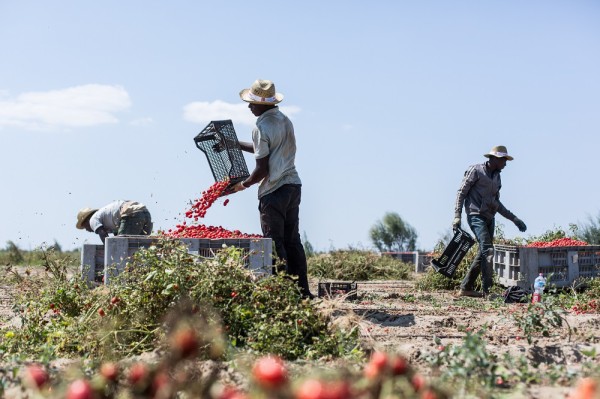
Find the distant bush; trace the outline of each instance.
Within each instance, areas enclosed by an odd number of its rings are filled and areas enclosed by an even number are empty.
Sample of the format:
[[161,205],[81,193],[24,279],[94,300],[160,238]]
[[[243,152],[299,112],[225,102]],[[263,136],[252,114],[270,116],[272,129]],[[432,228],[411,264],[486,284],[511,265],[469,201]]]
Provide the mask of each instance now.
[[5,249],[0,249],[0,265],[19,266],[39,266],[44,264],[45,253],[52,252],[54,255],[62,258],[72,266],[79,265],[80,259],[80,250],[63,251],[60,245],[56,242],[50,246],[44,244],[39,247],[32,250],[25,250],[20,248],[12,241],[7,241]]
[[347,250],[336,250],[328,253],[318,254],[308,258],[308,274],[313,277],[325,279],[361,281],[370,280],[403,280],[410,279],[412,270],[414,270],[414,265],[402,262],[389,256],[383,256],[373,251],[353,249]]

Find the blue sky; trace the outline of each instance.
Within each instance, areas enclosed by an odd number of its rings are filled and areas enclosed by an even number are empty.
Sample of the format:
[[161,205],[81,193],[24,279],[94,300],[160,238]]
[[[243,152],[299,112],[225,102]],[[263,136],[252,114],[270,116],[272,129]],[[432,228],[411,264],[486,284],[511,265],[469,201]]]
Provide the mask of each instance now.
[[[504,144],[515,158],[503,172],[502,201],[528,225],[527,234],[538,235],[552,228],[584,223],[600,214],[600,189],[597,178],[600,139],[600,3],[596,1],[305,1],[301,2],[193,1],[0,1],[0,174],[3,188],[0,197],[0,248],[10,239],[25,250],[56,241],[66,250],[100,241],[96,235],[75,229],[76,213],[81,207],[100,207],[116,199],[133,199],[147,204],[157,229],[169,229],[182,220],[188,203],[214,182],[205,157],[194,145],[193,138],[210,120],[232,119],[239,139],[249,141],[254,118],[237,94],[258,78],[273,80],[285,98],[280,106],[294,121],[298,146],[297,167],[303,182],[300,228],[319,251],[350,246],[371,247],[368,229],[387,212],[396,212],[417,230],[419,248],[430,249],[451,227],[455,195],[466,167],[484,161],[483,155],[494,145]],[[204,222],[250,233],[260,233],[255,187],[232,196],[226,208],[216,203]],[[498,216],[508,237],[521,235],[513,224]],[[255,160],[248,154],[246,161],[251,169]]]

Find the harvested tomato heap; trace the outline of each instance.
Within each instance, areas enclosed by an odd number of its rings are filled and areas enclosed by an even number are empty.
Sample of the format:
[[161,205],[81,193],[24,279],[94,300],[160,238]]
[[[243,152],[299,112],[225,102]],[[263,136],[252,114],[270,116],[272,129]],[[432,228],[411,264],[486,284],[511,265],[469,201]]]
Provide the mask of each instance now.
[[570,238],[566,237],[547,242],[542,242],[538,241],[529,243],[526,247],[536,247],[540,248],[551,247],[578,246],[585,246],[590,245],[586,242],[577,240]]
[[[189,226],[185,220],[182,224],[177,224],[175,229],[169,229],[164,235],[175,238],[202,238],[213,239],[236,238],[262,238],[261,235],[243,233],[238,230],[229,231],[221,226],[209,226],[202,224],[190,224]],[[189,210],[185,212],[185,217],[191,219],[195,222],[204,217],[207,211],[222,194],[229,184],[228,180],[217,182],[202,193],[202,197],[195,200],[193,204]],[[226,206],[230,199],[226,199],[222,205]]]

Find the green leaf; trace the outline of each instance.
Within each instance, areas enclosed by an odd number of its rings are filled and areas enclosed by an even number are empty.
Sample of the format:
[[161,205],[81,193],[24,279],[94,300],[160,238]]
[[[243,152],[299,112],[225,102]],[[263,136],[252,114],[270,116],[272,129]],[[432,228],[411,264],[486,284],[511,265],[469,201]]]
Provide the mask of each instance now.
[[153,270],[155,271],[150,272],[146,277],[144,280],[144,282],[146,282],[152,279],[156,276],[157,272],[157,270]]
[[581,350],[581,353],[586,356],[589,357],[593,358],[596,357],[596,349],[594,346],[592,349],[588,350]]

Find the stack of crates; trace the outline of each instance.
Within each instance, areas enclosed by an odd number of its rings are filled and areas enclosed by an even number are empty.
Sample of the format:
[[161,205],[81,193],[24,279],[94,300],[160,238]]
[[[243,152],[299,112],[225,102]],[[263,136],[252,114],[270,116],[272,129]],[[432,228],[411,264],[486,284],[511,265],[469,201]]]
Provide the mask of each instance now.
[[[145,236],[117,236],[105,238],[105,246],[84,244],[82,254],[82,262],[80,270],[82,278],[88,281],[103,282],[108,285],[110,278],[121,273],[125,269],[128,259],[139,250],[160,243],[161,239]],[[258,275],[270,275],[272,271],[272,240],[268,238],[203,239],[187,238],[176,239],[186,245],[189,253],[196,254],[206,258],[211,258],[226,245],[238,248],[244,252],[245,266]]]
[[546,277],[550,277],[549,283],[558,287],[566,287],[572,285],[577,279],[600,277],[600,246],[585,246],[551,247],[544,248],[501,245],[495,245],[494,258],[494,269],[498,276],[500,284],[508,287],[517,285],[524,289],[531,291],[535,279],[541,272]]

